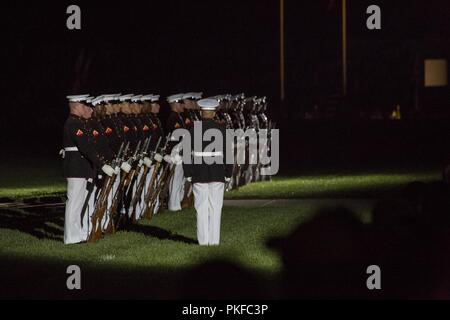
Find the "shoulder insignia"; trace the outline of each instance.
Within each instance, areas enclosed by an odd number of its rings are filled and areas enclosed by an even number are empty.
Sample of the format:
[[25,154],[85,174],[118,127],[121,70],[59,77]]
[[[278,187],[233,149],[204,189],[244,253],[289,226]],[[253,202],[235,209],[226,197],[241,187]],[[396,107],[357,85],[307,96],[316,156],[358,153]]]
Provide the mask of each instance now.
[[175,124],[175,128],[180,128],[181,126],[178,122]]
[[76,133],[76,136],[80,137],[84,135],[83,131],[79,129],[78,130]]
[[188,118],[186,118],[185,123],[189,125],[190,123],[191,125],[191,120]]
[[93,136],[96,137],[99,135],[99,132],[95,130],[93,130]]
[[154,124],[153,125],[153,129],[157,129],[158,127],[158,125]]
[[149,131],[151,129],[146,125],[144,125],[143,130],[145,132]]
[[109,127],[107,127],[107,129],[105,131],[106,134],[109,135],[114,131]]
[[129,127],[125,126],[124,126],[123,130],[125,133],[129,131]]

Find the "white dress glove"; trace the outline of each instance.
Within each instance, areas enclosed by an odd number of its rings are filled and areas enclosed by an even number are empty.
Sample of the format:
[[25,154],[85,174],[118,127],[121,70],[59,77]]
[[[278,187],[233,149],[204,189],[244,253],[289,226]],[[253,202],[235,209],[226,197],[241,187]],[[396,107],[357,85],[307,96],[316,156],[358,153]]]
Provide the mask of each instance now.
[[173,158],[173,163],[177,165],[181,164],[182,162],[182,157],[178,154],[176,154]]
[[164,158],[164,162],[165,160],[168,164],[172,164],[172,162],[173,162],[171,157],[169,156],[171,155],[165,155]]
[[104,173],[111,177],[113,176],[115,172],[114,168],[109,165],[105,164],[104,166],[103,164],[102,170]]
[[164,159],[163,158],[162,155],[157,153],[156,155],[155,153],[154,159],[155,161],[160,162]]
[[147,157],[146,156],[143,160],[143,161],[146,167],[147,166],[149,168],[151,167],[152,163],[151,159]]
[[192,182],[192,177],[188,177],[185,179],[189,182]]
[[118,175],[120,172],[120,168],[121,167],[117,166],[113,169],[115,169],[115,175]]
[[231,180],[231,178],[229,177],[225,177],[225,182],[230,182]]
[[121,166],[121,169],[127,173],[129,173],[131,169],[131,165],[127,162],[123,162]]

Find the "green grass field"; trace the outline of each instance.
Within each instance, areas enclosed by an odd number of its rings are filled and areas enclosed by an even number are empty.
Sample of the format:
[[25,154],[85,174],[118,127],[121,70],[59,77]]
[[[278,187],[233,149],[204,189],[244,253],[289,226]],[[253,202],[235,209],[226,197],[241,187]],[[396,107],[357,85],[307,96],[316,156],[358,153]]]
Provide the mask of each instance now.
[[[271,204],[265,206],[225,207],[223,212],[221,245],[217,247],[201,247],[196,244],[195,212],[191,209],[178,213],[166,212],[157,216],[151,221],[142,221],[129,232],[121,232],[103,239],[97,244],[66,245],[62,244],[64,207],[50,209],[0,209],[0,273],[4,275],[3,284],[3,296],[8,297],[99,297],[178,298],[188,274],[198,266],[212,260],[229,261],[258,278],[269,298],[277,297],[277,285],[282,263],[279,255],[266,245],[272,237],[283,237],[300,224],[309,220],[323,207],[336,207],[347,201],[347,206],[364,222],[370,222],[373,202],[364,198],[377,198],[400,189],[409,182],[418,180],[427,181],[440,179],[439,169],[429,168],[424,170],[403,171],[382,170],[378,172],[363,172],[336,174],[315,174],[290,177],[275,177],[273,181],[252,184],[226,194],[227,199],[303,199],[295,202],[285,202],[281,205]],[[20,170],[7,170],[3,167],[0,187],[0,197],[13,199],[59,194],[65,192],[65,182],[60,176],[60,167],[50,166],[51,162],[42,161],[32,166],[22,166]],[[67,292],[65,285],[65,268],[72,264],[80,265],[85,275],[84,291],[80,293]]]
[[[195,214],[192,209],[177,213],[167,212],[156,216],[150,221],[142,221],[129,232],[122,231],[107,237],[95,244],[64,245],[62,241],[63,227],[63,208],[53,209],[51,213],[32,213],[21,210],[0,212],[0,219],[4,225],[7,216],[16,215],[17,220],[30,219],[35,223],[13,226],[3,226],[0,230],[0,240],[2,244],[0,258],[3,262],[0,271],[8,276],[6,283],[7,292],[14,296],[37,295],[52,296],[56,292],[64,297],[71,297],[70,293],[64,290],[65,267],[74,264],[79,265],[85,272],[90,281],[83,296],[104,295],[111,297],[122,296],[124,281],[131,288],[138,289],[142,280],[150,286],[147,292],[139,292],[139,297],[162,298],[175,298],[174,294],[180,290],[180,278],[183,273],[211,260],[228,261],[264,279],[268,292],[275,290],[277,276],[281,268],[280,256],[266,245],[272,237],[282,237],[288,234],[298,225],[312,218],[321,206],[317,201],[305,201],[301,204],[247,208],[225,207],[223,212],[221,245],[217,247],[203,247],[196,244]],[[370,203],[362,202],[356,214],[365,222],[370,220]],[[45,274],[44,281],[37,281],[27,277],[32,271]],[[116,286],[108,283],[105,274],[116,277],[121,285]],[[49,285],[60,289],[50,293],[41,285]],[[145,272],[145,280],[140,277],[141,272]],[[109,288],[107,293],[98,287]],[[129,294],[138,294],[132,290]]]
[[[425,181],[436,180],[440,178],[440,168],[436,166],[428,166],[416,168],[392,168],[385,166],[378,169],[364,167],[337,173],[334,169],[330,174],[330,170],[320,170],[314,173],[296,174],[288,177],[276,176],[271,183],[257,183],[244,186],[238,191],[226,193],[226,199],[266,199],[329,198],[369,198],[378,197],[397,189],[412,181]],[[13,163],[8,163],[0,167],[0,198],[8,198],[12,200],[35,197],[58,195],[63,195],[66,188],[66,183],[62,176],[61,161],[41,159],[28,162],[25,158]]]

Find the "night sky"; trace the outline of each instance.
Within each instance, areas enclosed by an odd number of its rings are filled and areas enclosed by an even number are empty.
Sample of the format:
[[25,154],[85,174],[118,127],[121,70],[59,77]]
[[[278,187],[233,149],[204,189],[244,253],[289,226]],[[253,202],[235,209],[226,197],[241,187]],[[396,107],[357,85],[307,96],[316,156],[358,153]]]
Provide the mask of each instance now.
[[[267,95],[275,111],[279,106],[279,1],[213,1],[197,0],[195,1],[61,2],[47,1],[31,3],[25,1],[2,4],[2,47],[1,51],[2,71],[2,105],[6,107],[0,123],[3,129],[20,124],[25,127],[60,127],[67,113],[65,98],[66,94],[85,93],[96,95],[104,93],[158,93],[164,96],[179,92],[202,91],[209,95],[244,92],[250,95]],[[416,61],[428,57],[450,57],[450,3],[446,1],[391,1],[349,1],[349,86],[348,107],[355,109],[371,108],[377,105],[390,107],[399,101],[407,107],[412,105],[411,92],[417,69]],[[325,105],[341,92],[340,1],[286,1],[286,99],[283,110],[284,115],[310,109],[315,104]],[[369,31],[366,27],[366,7],[371,4],[378,4],[382,10],[382,31]],[[82,13],[82,30],[66,30],[66,9],[69,4],[80,5]]]

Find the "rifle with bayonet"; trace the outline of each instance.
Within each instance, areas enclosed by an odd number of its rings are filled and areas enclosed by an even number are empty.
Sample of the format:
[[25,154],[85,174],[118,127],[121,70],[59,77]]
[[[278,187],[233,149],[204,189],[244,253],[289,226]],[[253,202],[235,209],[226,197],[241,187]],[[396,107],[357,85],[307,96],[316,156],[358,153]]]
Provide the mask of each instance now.
[[[127,176],[123,171],[120,176],[120,180],[114,192],[111,203],[110,207],[108,209],[108,214],[109,216],[108,223],[105,229],[105,234],[111,234],[115,232],[115,221],[120,202],[121,202],[121,194],[122,187]],[[122,164],[128,152],[129,147],[131,142],[127,142],[127,143],[121,157],[117,163],[118,167],[121,163]]]
[[[161,139],[161,136],[158,140],[156,147],[153,151],[150,152],[149,157],[150,163],[145,163],[144,169],[139,182],[137,185],[137,187],[132,200],[131,202],[132,214],[132,221],[134,222],[136,221],[138,217],[136,217],[136,208],[138,203],[141,199],[142,193],[144,189],[147,176],[151,166],[151,163],[153,160],[160,143]],[[146,151],[144,155],[147,155]],[[150,140],[148,140],[149,144]]]
[[125,214],[120,214],[117,222],[116,229],[125,218],[127,222],[130,222],[128,218],[132,218],[128,214],[129,207],[131,200],[133,190],[133,186],[140,169],[139,162],[141,160],[141,156],[145,150],[147,142],[146,139],[143,144],[142,141],[139,141],[132,157],[128,159],[127,163],[128,165],[128,169],[125,173],[125,180],[123,186],[121,190],[121,200],[123,201],[124,211]]
[[[140,151],[134,161],[133,169],[132,174],[128,181],[128,185],[125,189],[125,197],[127,205],[128,211],[132,210],[131,203],[134,195],[136,183],[140,175],[143,161],[147,153],[146,152],[151,138],[147,138],[144,142]],[[129,215],[130,218],[132,218],[132,223],[136,222],[133,216]]]
[[[163,170],[159,185],[157,181],[161,167],[162,169],[162,164],[163,156],[166,152],[166,151],[171,134],[167,134],[169,135],[166,137],[164,146],[161,148],[160,153],[158,158],[155,158],[156,162],[149,185],[147,193],[145,197],[144,218],[151,219],[153,215],[154,209],[161,189],[162,183],[163,178],[164,180],[165,173],[164,175],[165,170]],[[169,167],[168,163],[165,168]]]
[[122,171],[120,181],[114,195],[110,210],[109,209],[110,215],[109,223],[106,229],[106,233],[113,233],[116,231],[122,216],[119,211],[119,206],[120,204],[124,205],[123,197],[124,191],[128,186],[128,182],[132,173],[131,166],[135,160],[140,149],[141,142],[139,141],[133,155],[127,159],[127,161],[123,162],[121,166]]
[[[90,242],[97,242],[100,238],[102,234],[102,221],[106,211],[107,211],[108,198],[111,192],[116,177],[116,173],[111,176],[105,176],[104,178],[103,185],[99,194],[91,220],[92,222],[92,227],[89,233],[87,241]],[[122,155],[123,149],[123,142],[116,157],[113,161],[111,165],[114,169],[115,168]]]

